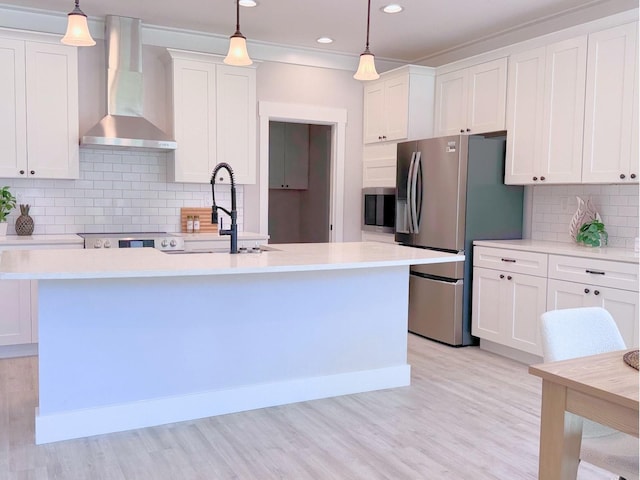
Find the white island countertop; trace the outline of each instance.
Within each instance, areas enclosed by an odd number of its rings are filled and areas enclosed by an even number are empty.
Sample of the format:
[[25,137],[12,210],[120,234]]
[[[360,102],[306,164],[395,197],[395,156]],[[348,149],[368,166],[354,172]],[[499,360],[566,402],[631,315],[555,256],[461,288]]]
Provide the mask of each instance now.
[[269,250],[262,253],[235,254],[221,253],[167,254],[151,248],[102,250],[24,250],[0,252],[0,279],[80,279],[228,275],[251,273],[284,272],[382,267],[464,261],[464,255],[453,254],[375,242],[356,242],[352,243],[287,244],[268,245]]
[[20,236],[16,235],[8,235],[4,237],[0,237],[0,249],[17,249],[22,248],[26,249],[33,248],[40,246],[46,246],[50,247],[66,245],[75,245],[82,248],[84,241],[81,237],[75,234],[45,234],[41,235]]

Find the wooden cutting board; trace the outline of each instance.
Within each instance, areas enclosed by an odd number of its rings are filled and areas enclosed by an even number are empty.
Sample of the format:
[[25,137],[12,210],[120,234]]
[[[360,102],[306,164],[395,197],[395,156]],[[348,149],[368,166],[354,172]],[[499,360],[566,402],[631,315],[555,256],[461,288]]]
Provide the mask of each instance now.
[[198,233],[217,233],[219,226],[211,224],[211,207],[183,207],[181,210],[181,231],[184,233],[193,233],[187,231],[187,216],[199,216],[200,224],[200,228]]

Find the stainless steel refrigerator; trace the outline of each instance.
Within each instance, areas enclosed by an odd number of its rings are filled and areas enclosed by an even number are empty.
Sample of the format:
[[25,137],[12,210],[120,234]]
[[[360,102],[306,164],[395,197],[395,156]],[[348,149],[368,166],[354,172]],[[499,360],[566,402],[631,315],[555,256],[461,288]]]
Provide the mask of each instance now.
[[471,334],[472,244],[475,239],[514,239],[522,237],[523,187],[504,185],[505,132],[482,135],[459,135],[399,143],[397,147],[396,226],[395,240],[406,245],[449,252],[463,252],[466,258],[464,262],[417,266],[411,266],[409,302],[409,331],[454,346],[472,345],[477,341]]

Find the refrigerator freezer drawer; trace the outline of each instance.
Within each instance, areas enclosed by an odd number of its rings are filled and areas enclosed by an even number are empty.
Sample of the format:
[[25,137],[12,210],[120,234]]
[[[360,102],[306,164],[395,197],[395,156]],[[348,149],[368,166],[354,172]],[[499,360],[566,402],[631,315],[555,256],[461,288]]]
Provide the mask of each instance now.
[[409,290],[409,331],[450,345],[463,345],[463,281],[459,280],[454,283],[411,275]]

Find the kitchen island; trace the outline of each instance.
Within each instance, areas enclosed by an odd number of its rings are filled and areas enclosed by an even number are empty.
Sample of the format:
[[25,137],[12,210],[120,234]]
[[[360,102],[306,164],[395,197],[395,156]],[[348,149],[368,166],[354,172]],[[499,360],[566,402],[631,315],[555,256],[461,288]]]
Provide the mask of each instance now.
[[462,261],[464,256],[373,242],[275,245],[267,252],[232,255],[221,253],[170,255],[153,249],[8,251],[0,253],[0,279],[30,279],[39,281],[39,406],[36,412],[36,443],[44,443],[327,397],[410,385],[410,367],[407,363],[407,324],[409,265]]

